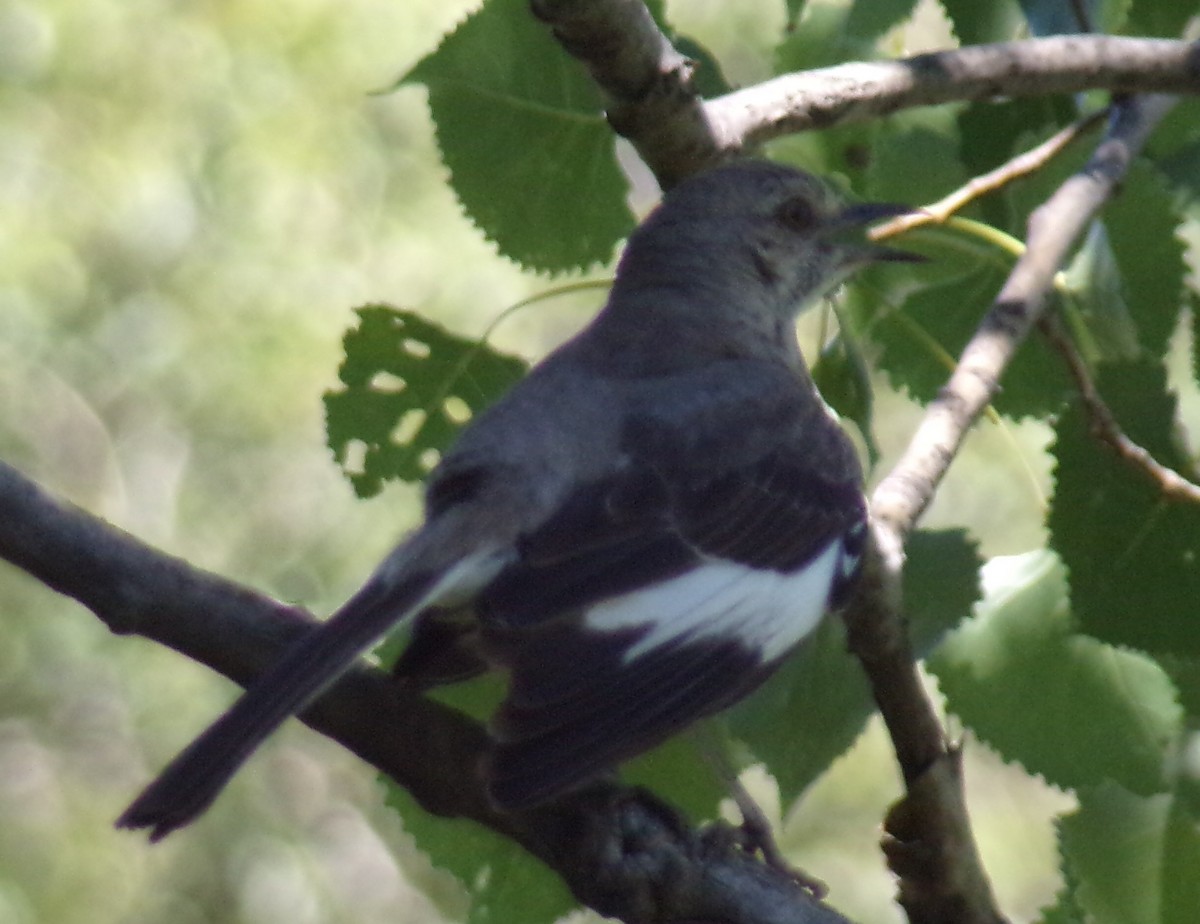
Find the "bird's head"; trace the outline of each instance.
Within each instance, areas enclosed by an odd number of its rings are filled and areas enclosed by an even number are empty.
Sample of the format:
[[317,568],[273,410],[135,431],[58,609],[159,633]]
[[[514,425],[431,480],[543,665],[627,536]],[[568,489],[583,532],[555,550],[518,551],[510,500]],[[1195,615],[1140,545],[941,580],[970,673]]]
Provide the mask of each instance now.
[[818,178],[796,169],[763,161],[739,161],[692,176],[667,193],[662,203],[631,237],[618,274],[641,287],[669,273],[687,285],[711,289],[718,297],[736,297],[745,308],[748,301],[774,317],[794,317],[831,290],[855,270],[874,261],[919,261],[918,256],[869,242],[865,228],[874,221],[910,211],[907,207],[888,204],[849,204]]

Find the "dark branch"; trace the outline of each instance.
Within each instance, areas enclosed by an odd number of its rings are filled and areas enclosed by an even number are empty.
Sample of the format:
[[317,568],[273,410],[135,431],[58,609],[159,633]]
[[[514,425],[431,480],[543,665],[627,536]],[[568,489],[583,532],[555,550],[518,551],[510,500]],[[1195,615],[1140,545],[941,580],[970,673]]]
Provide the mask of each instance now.
[[[744,853],[722,829],[693,830],[669,807],[642,791],[606,782],[547,806],[508,815],[492,808],[476,768],[489,750],[489,738],[477,723],[446,707],[404,691],[383,672],[363,665],[344,676],[301,717],[306,724],[340,743],[399,783],[426,809],[441,816],[469,818],[515,841],[559,874],[579,899],[602,913],[637,923],[716,920],[739,924],[846,924],[845,918],[815,900],[794,881]],[[0,462],[0,557],[92,610],[114,632],[137,635],[167,645],[245,686],[314,623],[308,615],[156,550],[86,512],[55,499],[12,468]]]

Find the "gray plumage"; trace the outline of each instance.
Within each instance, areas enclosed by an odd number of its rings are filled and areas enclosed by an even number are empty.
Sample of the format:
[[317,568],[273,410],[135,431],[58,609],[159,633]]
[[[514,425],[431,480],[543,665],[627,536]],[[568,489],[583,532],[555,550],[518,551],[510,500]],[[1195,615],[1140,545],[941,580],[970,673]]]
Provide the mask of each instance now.
[[823,183],[797,170],[760,162],[743,162],[710,171],[680,184],[630,238],[607,304],[585,330],[547,358],[505,397],[466,429],[429,480],[424,524],[394,550],[350,602],[294,647],[140,796],[117,823],[163,835],[201,813],[266,734],[313,698],[396,622],[415,618],[412,644],[397,666],[402,680],[424,686],[457,679],[494,664],[510,671],[510,693],[492,725],[497,744],[488,772],[491,795],[501,807],[519,807],[554,797],[748,693],[808,631],[853,573],[865,517],[856,452],[816,393],[795,341],[793,318],[856,268],[873,260],[907,257],[864,242],[862,225],[899,209],[887,206],[845,206]]

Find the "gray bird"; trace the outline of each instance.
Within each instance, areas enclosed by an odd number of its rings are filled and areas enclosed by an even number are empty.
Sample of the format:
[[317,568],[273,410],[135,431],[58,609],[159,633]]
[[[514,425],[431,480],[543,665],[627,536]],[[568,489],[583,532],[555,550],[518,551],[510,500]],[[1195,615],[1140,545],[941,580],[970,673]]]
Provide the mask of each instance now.
[[630,238],[605,307],[585,330],[549,356],[504,398],[468,426],[428,481],[424,523],[399,544],[348,603],[298,642],[145,790],[117,821],[122,827],[149,827],[154,840],[201,814],[265,737],[314,698],[390,628],[412,619],[412,642],[396,667],[402,679],[424,686],[455,680],[494,665],[508,671],[510,686],[492,724],[495,749],[485,772],[491,797],[501,809],[539,804],[579,785],[753,691],[840,599],[856,572],[867,519],[856,452],[813,385],[798,348],[793,320],[854,270],[870,262],[911,256],[866,242],[865,224],[905,210],[887,205],[846,205],[822,182],[798,170],[764,162],[739,162],[692,177],[675,188]]

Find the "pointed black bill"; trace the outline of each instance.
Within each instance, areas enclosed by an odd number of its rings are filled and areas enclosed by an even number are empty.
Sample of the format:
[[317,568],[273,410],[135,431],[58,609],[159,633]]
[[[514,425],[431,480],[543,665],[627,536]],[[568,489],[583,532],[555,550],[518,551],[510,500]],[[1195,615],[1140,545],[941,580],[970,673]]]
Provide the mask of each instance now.
[[920,254],[863,240],[867,226],[882,220],[912,213],[920,210],[906,205],[891,203],[856,203],[845,208],[838,214],[830,235],[835,239],[848,238],[861,243],[861,259],[865,262],[906,262],[915,263],[924,262],[928,259]]

